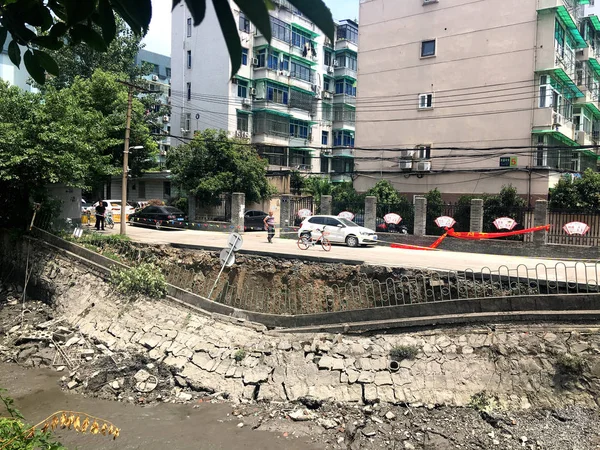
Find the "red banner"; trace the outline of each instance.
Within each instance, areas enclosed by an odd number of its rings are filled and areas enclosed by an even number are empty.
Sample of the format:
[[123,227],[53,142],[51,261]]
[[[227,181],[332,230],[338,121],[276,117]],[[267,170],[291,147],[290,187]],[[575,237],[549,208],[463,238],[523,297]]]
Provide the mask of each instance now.
[[461,239],[473,240],[490,239],[513,236],[518,235],[525,234],[533,232],[542,231],[549,231],[551,225],[540,226],[516,231],[500,232],[491,233],[479,232],[456,232],[452,229],[447,230],[448,236]]
[[413,245],[405,244],[392,243],[390,246],[392,248],[404,249],[413,250],[433,250],[436,248],[430,247],[425,247]]

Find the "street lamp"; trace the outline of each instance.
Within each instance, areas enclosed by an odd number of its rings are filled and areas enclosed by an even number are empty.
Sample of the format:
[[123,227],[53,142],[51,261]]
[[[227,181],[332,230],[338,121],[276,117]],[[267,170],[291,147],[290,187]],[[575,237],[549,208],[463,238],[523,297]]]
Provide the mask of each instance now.
[[121,236],[126,234],[126,217],[127,195],[128,165],[128,160],[129,150],[139,150],[144,148],[143,146],[139,146],[129,147],[129,126],[126,131],[126,135],[124,152],[123,163],[122,189],[121,208],[120,231]]

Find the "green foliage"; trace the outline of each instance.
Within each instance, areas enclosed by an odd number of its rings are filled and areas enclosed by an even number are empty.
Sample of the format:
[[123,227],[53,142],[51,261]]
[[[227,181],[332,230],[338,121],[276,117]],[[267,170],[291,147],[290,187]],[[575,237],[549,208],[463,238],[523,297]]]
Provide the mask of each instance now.
[[466,232],[470,231],[471,203],[472,198],[481,198],[481,196],[464,195],[459,198],[453,217],[456,222],[454,226],[455,231]]
[[[21,60],[21,50],[17,44],[28,47],[24,60],[27,70],[38,83],[44,84],[46,73],[57,74],[55,59],[39,49],[59,50],[66,45],[78,45],[82,43],[95,51],[106,52],[118,33],[117,17],[121,17],[138,37],[147,32],[152,14],[151,0],[101,0],[93,1],[71,0],[50,1],[46,2],[26,0],[4,0],[0,5],[0,48],[2,48],[9,32],[12,38],[7,50],[11,60],[17,67]],[[229,0],[213,0],[213,5],[230,54],[232,65],[232,75],[238,72],[241,63],[241,55],[242,49],[236,23]],[[334,41],[334,25],[331,13],[322,0],[289,0],[291,4],[325,33],[330,40]],[[273,7],[271,0],[263,0],[251,2],[247,0],[235,0],[236,4],[255,25],[261,33],[270,41],[271,33],[268,9]],[[184,0],[194,20],[194,26],[198,26],[205,18],[206,0]],[[36,34],[28,28],[29,25],[39,28]],[[182,0],[173,0],[174,9]]]
[[321,199],[322,195],[332,195],[333,186],[328,179],[316,176],[312,176],[305,179],[303,192],[307,194],[312,196],[316,204],[320,207]]
[[488,393],[485,391],[483,391],[472,395],[468,406],[479,412],[491,413],[500,408],[500,405],[498,397]]
[[298,170],[293,170],[290,174],[290,187],[291,193],[297,195],[301,193],[304,188],[305,184],[305,179]]
[[600,173],[587,168],[580,178],[562,177],[554,188],[550,188],[550,208],[557,209],[566,209],[574,211],[589,212],[596,212],[600,207]]
[[373,196],[377,197],[377,204],[395,204],[400,202],[400,195],[393,186],[388,180],[382,179],[377,182],[372,188],[367,191],[366,196]]
[[563,353],[557,356],[555,367],[558,373],[564,376],[572,378],[577,378],[583,375],[586,367],[586,361],[583,357],[576,355],[572,355],[567,353]]
[[246,351],[243,349],[239,349],[234,353],[234,357],[235,361],[240,362],[246,357]]
[[275,188],[269,184],[266,175],[268,162],[260,158],[254,149],[237,140],[229,138],[225,131],[207,130],[197,134],[191,142],[172,149],[167,156],[167,166],[172,172],[174,182],[184,192],[189,192],[196,196],[201,204],[208,205],[218,204],[220,195],[241,192],[245,193],[246,204],[256,203],[275,194]]
[[168,200],[168,205],[171,206],[175,207],[179,209],[185,213],[187,216],[188,212],[188,198],[186,197],[173,197]]
[[392,348],[389,353],[390,358],[395,361],[409,360],[413,360],[417,355],[419,350],[416,346],[412,345],[399,345]]
[[149,263],[142,263],[131,268],[115,270],[112,274],[111,280],[118,291],[126,295],[142,295],[154,298],[161,298],[165,296],[167,292],[167,284],[160,268],[153,264]]
[[426,230],[426,234],[431,235],[439,235],[443,234],[444,230],[435,224],[435,220],[439,217],[443,215],[444,205],[440,191],[436,188],[426,193],[425,197],[427,201]]
[[4,450],[32,450],[36,449],[57,450],[66,450],[66,448],[54,440],[49,432],[43,433],[38,429],[31,435],[31,427],[24,422],[24,418],[20,412],[15,408],[13,399],[4,395],[6,389],[0,389],[0,400],[4,405],[8,417],[0,417],[0,444]]
[[332,213],[336,215],[345,210],[355,212],[364,210],[365,194],[359,194],[354,188],[352,182],[342,182],[334,185],[331,193],[332,197]]

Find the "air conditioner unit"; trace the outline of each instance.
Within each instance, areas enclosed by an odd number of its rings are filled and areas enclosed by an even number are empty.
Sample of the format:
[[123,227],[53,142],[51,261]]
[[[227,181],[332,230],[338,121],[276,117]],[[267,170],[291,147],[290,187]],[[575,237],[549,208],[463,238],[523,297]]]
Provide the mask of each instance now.
[[419,172],[426,172],[431,171],[431,161],[420,161],[416,163],[416,166],[415,170]]
[[182,135],[186,135],[189,134],[190,130],[188,129],[181,128],[181,131]]
[[154,81],[158,81],[159,79],[158,75],[152,75],[152,80]]
[[246,107],[250,107],[251,106],[251,102],[250,99],[246,98],[245,98],[243,99],[242,100],[242,105]]
[[283,75],[287,77],[290,77],[291,75],[292,74],[288,71],[284,71]]
[[563,125],[564,121],[564,120],[563,116],[559,113],[555,112],[554,111],[552,115],[553,125]]
[[259,63],[258,58],[253,58],[252,61],[252,65],[256,67],[256,65],[257,67]]
[[400,160],[399,163],[399,168],[403,170],[411,170],[413,165],[413,161],[411,160]]
[[416,151],[414,150],[401,150],[400,152],[400,156],[404,158],[412,158],[414,155]]
[[231,82],[233,85],[237,85],[238,84],[238,80],[237,78],[233,78],[232,77]]
[[323,91],[322,94],[322,98],[325,99],[332,99],[332,93],[328,91]]
[[251,88],[250,87],[249,92],[251,96],[255,96],[256,94],[256,90],[255,88]]
[[163,116],[163,122],[164,122],[168,123],[170,119],[168,115],[164,115],[166,116]]
[[327,72],[331,74],[335,73],[334,72],[334,67],[330,66],[327,68]]
[[319,88],[320,87],[316,84],[312,84],[311,87],[312,91],[316,93],[317,91],[318,93]]
[[335,60],[333,62],[333,67],[338,67],[338,62],[339,61]]

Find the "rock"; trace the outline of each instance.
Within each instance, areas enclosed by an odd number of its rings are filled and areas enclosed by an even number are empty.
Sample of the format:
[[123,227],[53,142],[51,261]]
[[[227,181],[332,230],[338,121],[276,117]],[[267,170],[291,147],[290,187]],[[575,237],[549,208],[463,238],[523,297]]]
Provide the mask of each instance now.
[[292,349],[292,344],[288,341],[285,340],[280,342],[279,343],[277,346],[278,349],[284,351],[288,351]]
[[185,401],[190,401],[193,397],[192,395],[186,392],[180,392],[177,397],[178,397],[178,399]]
[[111,383],[111,387],[116,390],[119,390],[120,388],[120,383],[116,380],[115,380]]
[[250,370],[244,370],[243,380],[245,384],[258,384],[267,381],[272,369],[264,367]]
[[392,379],[390,373],[386,371],[384,372],[377,372],[374,379],[374,383],[378,386],[387,385],[393,385]]
[[333,364],[333,358],[330,356],[322,356],[317,364],[319,369],[331,369],[331,368]]
[[394,417],[396,417],[394,413],[390,411],[389,411],[385,414],[385,418],[389,420],[392,420],[396,418]]
[[144,346],[145,347],[150,350],[153,349],[158,346],[162,339],[160,336],[148,333],[146,333],[140,338],[139,343],[139,344]]
[[356,383],[358,380],[360,374],[361,373],[357,371],[352,369],[347,369],[346,371],[348,378],[348,382],[351,384]]
[[331,419],[325,419],[321,418],[317,420],[317,423],[324,428],[328,430],[337,427],[337,423],[335,420]]
[[376,435],[377,433],[374,429],[370,428],[366,427],[368,428],[363,428],[361,431],[364,436],[368,437],[372,437]]
[[292,420],[297,421],[307,421],[311,419],[311,416],[304,411],[300,409],[290,412],[289,416]]
[[323,401],[310,396],[306,396],[298,398],[298,401],[309,409],[314,410],[315,410],[322,406],[323,402]]
[[188,383],[185,378],[184,378],[180,376],[175,376],[174,379],[177,386],[184,388],[188,386]]
[[68,389],[72,389],[76,387],[79,383],[77,381],[73,380],[66,384]]
[[415,448],[415,446],[409,442],[407,441],[405,441],[404,444],[404,449],[407,450],[414,450]]
[[239,428],[243,428],[244,427],[244,423],[238,423],[237,427]]
[[60,366],[55,369],[57,370],[55,371],[60,372],[65,370],[65,366]]
[[141,369],[134,375],[134,379],[138,382],[143,382],[147,380],[150,376],[150,373],[143,369]]
[[375,379],[375,377],[374,373],[362,371],[359,376],[358,379],[358,383],[369,384],[369,383],[373,383]]

